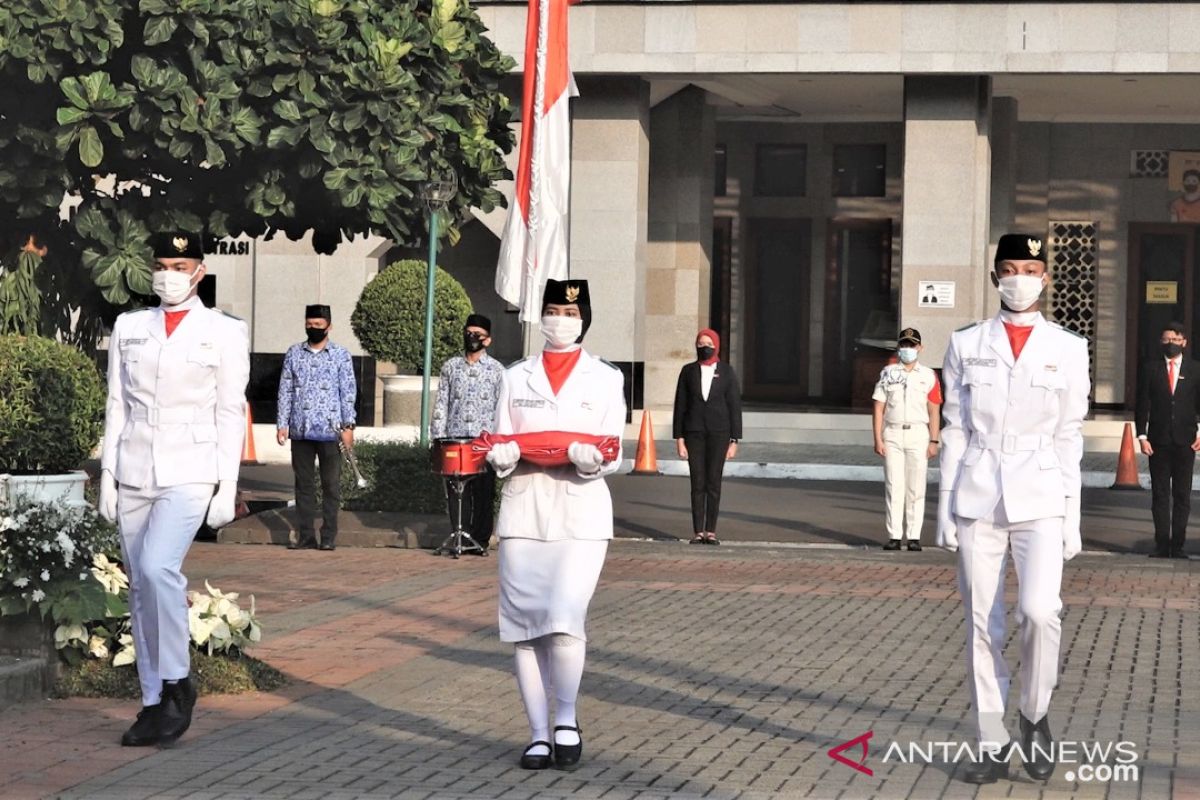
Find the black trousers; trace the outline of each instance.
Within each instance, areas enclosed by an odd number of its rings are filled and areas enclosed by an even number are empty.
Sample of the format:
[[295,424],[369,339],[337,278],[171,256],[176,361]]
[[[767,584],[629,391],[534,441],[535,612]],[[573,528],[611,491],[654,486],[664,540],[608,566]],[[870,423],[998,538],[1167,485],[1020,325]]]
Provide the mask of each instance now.
[[691,502],[694,532],[716,532],[720,501],[723,469],[730,441],[730,431],[685,433],[684,440],[687,449],[691,489]]
[[315,486],[316,471],[314,461],[319,462],[322,498],[323,521],[321,536],[323,542],[334,543],[338,530],[338,512],[340,504],[340,477],[343,458],[335,442],[291,440],[292,463],[295,479],[295,490],[298,526],[297,539],[302,542],[313,541],[315,537],[314,525],[316,499]]
[[[493,508],[496,479],[494,471],[488,466],[485,472],[471,479],[464,488],[462,512],[463,516],[463,527],[475,541],[486,548],[493,532],[494,522],[494,512]],[[446,480],[447,504],[452,525],[456,530],[460,521],[457,517],[457,504],[450,486],[450,479]]]
[[1196,455],[1189,445],[1170,444],[1154,447],[1154,452],[1149,458],[1152,494],[1152,512],[1155,529],[1155,546],[1160,553],[1181,552],[1184,547],[1189,516],[1194,464]]

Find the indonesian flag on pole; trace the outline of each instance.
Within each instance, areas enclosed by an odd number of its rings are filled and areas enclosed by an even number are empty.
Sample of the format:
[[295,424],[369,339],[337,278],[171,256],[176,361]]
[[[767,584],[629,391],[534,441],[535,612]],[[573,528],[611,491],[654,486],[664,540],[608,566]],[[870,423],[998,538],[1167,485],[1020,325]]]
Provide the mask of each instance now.
[[514,201],[510,205],[501,244],[495,287],[502,299],[519,307],[521,322],[533,322],[540,318],[541,293],[547,279],[565,280],[568,276],[568,229],[570,166],[570,137],[569,98],[579,95],[568,63],[568,5],[579,0],[530,0],[528,8],[522,108],[522,127]]

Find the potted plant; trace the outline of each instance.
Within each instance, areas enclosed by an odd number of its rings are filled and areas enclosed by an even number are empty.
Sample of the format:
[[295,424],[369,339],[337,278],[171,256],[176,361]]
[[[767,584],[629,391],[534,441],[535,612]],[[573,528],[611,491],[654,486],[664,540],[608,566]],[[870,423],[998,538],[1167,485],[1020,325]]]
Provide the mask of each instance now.
[[84,487],[89,476],[79,467],[92,453],[100,439],[106,398],[104,383],[94,363],[76,349],[43,337],[0,335],[0,384],[5,395],[0,407],[0,502],[14,502],[18,496],[85,505]]
[[[419,260],[399,260],[382,270],[364,287],[351,318],[353,331],[365,350],[377,360],[395,363],[400,375],[384,377],[384,425],[410,425],[416,427],[420,416],[421,378],[423,364],[427,263]],[[435,272],[432,368],[434,372],[431,391],[436,390],[437,373],[445,360],[461,351],[463,326],[472,309],[470,300],[460,283],[440,267]]]

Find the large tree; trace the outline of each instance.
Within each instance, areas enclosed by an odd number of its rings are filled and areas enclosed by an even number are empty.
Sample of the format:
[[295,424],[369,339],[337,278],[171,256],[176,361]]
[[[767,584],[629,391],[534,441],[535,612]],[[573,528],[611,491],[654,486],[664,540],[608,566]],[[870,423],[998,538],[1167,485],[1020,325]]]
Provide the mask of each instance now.
[[[475,206],[487,211],[503,201],[493,184],[508,175],[502,157],[512,146],[509,105],[498,84],[514,64],[493,45],[468,0],[3,0],[0,4],[0,324],[10,330],[40,327],[26,317],[40,299],[42,331],[69,331],[79,341],[93,340],[98,330],[90,316],[71,326],[71,312],[94,308],[100,298],[118,306],[150,291],[148,232],[173,226],[217,236],[285,234],[296,240],[311,230],[314,249],[331,253],[341,240],[372,232],[412,245],[425,235],[421,185],[453,174],[459,188],[444,217],[451,228]],[[60,213],[65,195],[75,207],[69,216]]]

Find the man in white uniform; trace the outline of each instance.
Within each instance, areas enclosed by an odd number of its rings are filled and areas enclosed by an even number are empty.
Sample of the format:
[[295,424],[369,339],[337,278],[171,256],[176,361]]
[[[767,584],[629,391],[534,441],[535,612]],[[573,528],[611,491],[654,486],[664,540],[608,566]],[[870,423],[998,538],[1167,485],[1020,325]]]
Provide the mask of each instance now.
[[963,781],[988,784],[1007,776],[1012,743],[1003,718],[1011,674],[1003,656],[1006,626],[1004,583],[1006,553],[1011,549],[1017,578],[1021,689],[1019,722],[1023,767],[1034,780],[1047,780],[1056,767],[1047,713],[1057,681],[1061,632],[1061,582],[1064,562],[1081,552],[1080,521],[1082,430],[1090,389],[1087,342],[1082,337],[1044,319],[1038,309],[1039,298],[1048,281],[1044,240],[1026,234],[1005,234],[998,243],[992,280],[1002,297],[1002,309],[996,318],[969,325],[952,334],[943,365],[945,393],[937,545],[958,553],[959,583],[967,620],[967,663],[982,757],[964,768]]
[[873,429],[876,453],[885,459],[885,490],[887,542],[883,549],[893,551],[900,550],[905,537],[909,551],[921,551],[920,538],[924,519],[928,460],[936,456],[939,442],[941,391],[937,376],[932,369],[917,362],[922,346],[920,331],[910,327],[902,330],[898,337],[897,355],[899,363],[889,365],[882,370],[873,394]]
[[123,746],[170,745],[188,729],[197,692],[189,679],[190,664],[186,580],[180,569],[193,537],[204,519],[213,528],[228,524],[234,517],[236,486],[245,430],[245,390],[249,375],[249,333],[245,322],[201,305],[196,291],[205,271],[200,236],[176,231],[155,240],[153,288],[162,305],[119,315],[110,336],[107,410],[101,462],[100,513],[118,525],[130,584],[130,607],[143,709],[122,739]]

